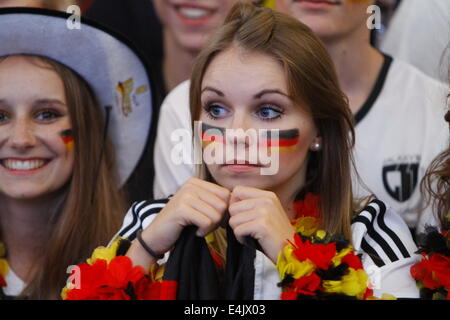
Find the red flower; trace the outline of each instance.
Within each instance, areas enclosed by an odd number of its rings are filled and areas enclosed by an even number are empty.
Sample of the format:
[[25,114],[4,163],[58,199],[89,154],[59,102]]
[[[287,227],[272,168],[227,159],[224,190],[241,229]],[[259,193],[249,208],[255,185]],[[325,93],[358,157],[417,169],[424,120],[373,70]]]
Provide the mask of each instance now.
[[0,287],[6,287],[7,284],[6,283],[5,279],[0,275]]
[[447,257],[441,254],[434,254],[429,257],[425,257],[418,263],[411,267],[411,275],[417,280],[421,281],[426,288],[433,289],[437,289],[441,287],[450,288],[450,257]]
[[342,263],[346,263],[349,267],[354,269],[356,270],[363,269],[363,267],[360,258],[357,256],[352,252],[344,256],[343,260],[342,258]]
[[295,290],[300,294],[309,295],[316,295],[316,291],[320,288],[321,288],[321,278],[315,273],[313,273],[309,276],[305,276],[295,280],[294,283]]
[[67,300],[130,300],[131,298],[127,291],[130,284],[134,286],[138,281],[145,277],[145,273],[142,267],[133,267],[130,258],[123,256],[117,256],[108,265],[106,261],[102,259],[97,259],[93,265],[90,265],[85,263],[78,265],[80,269],[80,287],[67,291]]
[[293,206],[294,206],[294,209],[297,214],[296,218],[303,217],[314,217],[318,218],[319,216],[319,202],[320,198],[319,195],[318,195],[311,193],[306,194],[306,195],[304,200],[295,202]]
[[363,300],[367,300],[369,298],[373,296],[373,289],[367,288],[364,295]]
[[291,289],[283,291],[280,298],[282,299],[280,300],[297,300],[298,295],[295,289]]
[[309,240],[306,240],[304,243],[301,238],[297,233],[295,236],[295,246],[294,253],[297,258],[301,261],[308,259],[315,264],[318,268],[323,269],[327,269],[332,259],[336,254],[336,244],[333,242],[327,245],[323,244],[311,244]]
[[167,280],[152,282],[151,279],[146,277],[137,282],[135,286],[135,292],[138,300],[176,300],[177,285],[177,281],[167,281]]

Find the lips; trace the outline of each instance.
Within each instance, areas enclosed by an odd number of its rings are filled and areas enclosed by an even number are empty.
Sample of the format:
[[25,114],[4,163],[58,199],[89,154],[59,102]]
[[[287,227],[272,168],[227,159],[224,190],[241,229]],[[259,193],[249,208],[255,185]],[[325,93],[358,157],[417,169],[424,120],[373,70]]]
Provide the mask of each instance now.
[[305,2],[316,3],[321,4],[319,3],[334,5],[340,4],[340,1],[326,0],[294,0],[294,2]]
[[232,172],[238,173],[242,173],[251,171],[257,168],[261,168],[261,166],[260,165],[244,164],[227,164],[220,166]]
[[178,5],[175,5],[175,8],[180,17],[184,19],[191,20],[202,20],[207,18],[213,14],[216,10],[214,9],[208,8],[201,6],[189,4],[182,4]]
[[23,171],[21,172],[36,170],[41,168],[45,166],[50,160],[44,159],[18,159],[8,158],[6,159],[2,159],[0,163],[5,168],[12,171]]

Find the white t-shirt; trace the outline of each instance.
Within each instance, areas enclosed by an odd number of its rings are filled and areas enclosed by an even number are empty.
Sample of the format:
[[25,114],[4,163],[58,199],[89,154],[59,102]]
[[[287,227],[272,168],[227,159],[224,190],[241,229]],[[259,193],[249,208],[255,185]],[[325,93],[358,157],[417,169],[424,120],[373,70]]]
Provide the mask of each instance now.
[[[414,67],[398,59],[392,60],[387,56],[374,89],[371,95],[365,104],[355,116],[356,124],[355,164],[360,176],[369,189],[381,200],[387,203],[404,218],[409,227],[416,228],[419,221],[419,213],[425,205],[420,189],[420,182],[426,170],[434,158],[448,146],[449,136],[448,124],[444,120],[447,89],[444,85],[426,75]],[[356,196],[363,196],[368,194],[354,178],[354,191]],[[427,219],[430,212],[425,210],[421,218]]]
[[[375,296],[380,297],[384,294],[390,294],[400,298],[419,298],[419,293],[415,281],[410,274],[410,267],[420,260],[420,256],[416,254],[417,248],[405,223],[393,210],[380,201],[374,200],[359,214],[353,218],[351,230],[352,234],[352,243],[356,253],[360,255],[363,266],[370,280],[370,284]],[[134,203],[125,216],[122,227],[113,239],[120,236],[131,241],[135,239],[138,232],[151,224],[156,216],[164,207],[168,200],[159,201],[144,201]],[[254,300],[275,300],[280,298],[281,290],[277,285],[280,281],[279,274],[273,262],[260,251],[256,251],[255,263]],[[167,262],[170,252],[157,262],[161,265]]]
[[[377,197],[388,204],[405,219],[409,227],[415,227],[418,222],[418,210],[423,205],[419,187],[420,181],[426,169],[434,157],[448,145],[448,127],[444,120],[446,97],[448,89],[438,82],[407,63],[386,57],[385,62],[373,91],[362,108],[355,117],[357,122],[356,132],[355,160],[358,171],[364,182]],[[177,192],[180,186],[195,174],[194,166],[188,163],[174,164],[173,153],[180,141],[171,141],[171,134],[182,127],[192,135],[189,101],[189,81],[185,81],[175,88],[166,98],[161,107],[154,156],[155,171],[154,192],[155,198],[164,198]],[[368,192],[360,187],[355,178],[354,192],[358,196],[365,196]]]
[[399,58],[412,64],[433,78],[438,79],[444,82],[448,82],[448,72],[450,68],[450,48],[446,50],[450,43],[450,0],[408,0],[401,3],[394,16],[381,43],[381,50],[391,55],[396,58]]

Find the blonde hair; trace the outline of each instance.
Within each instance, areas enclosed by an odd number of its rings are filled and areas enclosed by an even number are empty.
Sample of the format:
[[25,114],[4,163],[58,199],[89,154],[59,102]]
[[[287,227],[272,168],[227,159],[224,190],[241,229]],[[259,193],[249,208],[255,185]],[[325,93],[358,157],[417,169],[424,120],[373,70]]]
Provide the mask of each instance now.
[[[450,222],[446,219],[450,212],[450,144],[449,147],[435,158],[430,165],[421,183],[421,191],[425,196],[429,205],[433,208],[433,212],[443,228],[448,227]],[[449,125],[450,130],[450,111],[448,111],[445,118]],[[450,245],[450,235],[448,235],[448,241]]]
[[44,68],[49,68],[55,71],[60,77],[64,84],[66,98],[72,125],[75,158],[72,176],[67,185],[62,188],[63,200],[60,206],[56,208],[50,222],[50,231],[34,265],[35,267],[30,271],[31,279],[19,298],[42,299],[58,299],[67,278],[66,267],[79,263],[87,258],[97,245],[108,242],[120,226],[125,210],[125,206],[116,175],[116,166],[112,144],[109,139],[103,140],[104,118],[93,93],[87,83],[79,76],[69,68],[47,58],[32,56],[25,56],[30,61]]
[[[340,89],[332,61],[324,46],[308,27],[291,17],[267,8],[257,7],[251,4],[238,2],[231,10],[223,26],[212,38],[197,58],[191,79],[190,96],[190,105],[193,122],[199,119],[201,110],[201,84],[206,70],[213,59],[221,52],[234,45],[249,51],[257,51],[271,56],[283,65],[288,83],[290,95],[299,107],[306,105],[313,118],[323,142],[322,152],[311,152],[307,167],[306,183],[301,193],[312,192],[320,194],[321,223],[323,228],[332,233],[339,233],[351,240],[351,217],[353,213],[353,199],[351,186],[352,150],[354,139],[353,119],[346,97]],[[203,163],[197,170],[199,178],[212,179]]]

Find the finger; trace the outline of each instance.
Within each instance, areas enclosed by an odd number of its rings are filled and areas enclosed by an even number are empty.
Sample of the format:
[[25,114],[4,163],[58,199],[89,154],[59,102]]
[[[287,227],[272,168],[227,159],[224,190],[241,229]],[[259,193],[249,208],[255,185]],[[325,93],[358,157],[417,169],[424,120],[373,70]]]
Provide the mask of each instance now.
[[212,223],[216,225],[219,224],[222,219],[223,215],[223,212],[219,212],[217,209],[210,205],[206,202],[201,200],[202,199],[192,199],[189,204],[192,208],[205,215],[212,221]]
[[188,183],[183,186],[182,197],[182,202],[188,203],[195,198],[199,199],[213,207],[220,213],[223,213],[228,207],[228,202],[226,202],[213,193],[194,184]]
[[227,189],[220,186],[216,184],[199,179],[195,178],[191,178],[188,182],[201,188],[206,191],[210,192],[214,194],[221,199],[227,203],[229,202],[230,191]]
[[241,212],[238,214],[230,217],[229,222],[230,227],[234,230],[235,229],[239,226],[246,223],[253,221],[261,216],[261,212],[257,210],[248,210],[250,211],[245,211]]
[[257,206],[259,202],[258,199],[248,199],[244,200],[240,200],[230,204],[228,209],[231,216],[238,214],[244,211],[248,211],[253,209]]
[[253,198],[277,198],[277,197],[273,192],[245,186],[236,186],[233,190],[230,197],[230,204],[240,201]]
[[250,237],[255,239],[256,240],[257,240],[256,235],[256,227],[255,222],[256,221],[252,220],[251,221],[244,223],[241,224],[232,229],[236,238],[241,244],[246,245],[247,241],[246,237]]
[[190,225],[194,225],[198,227],[197,236],[204,236],[209,233],[215,228],[215,224],[213,222],[208,216],[203,214],[190,206],[186,205],[182,210],[183,214],[182,220],[184,221],[182,223],[184,227]]

